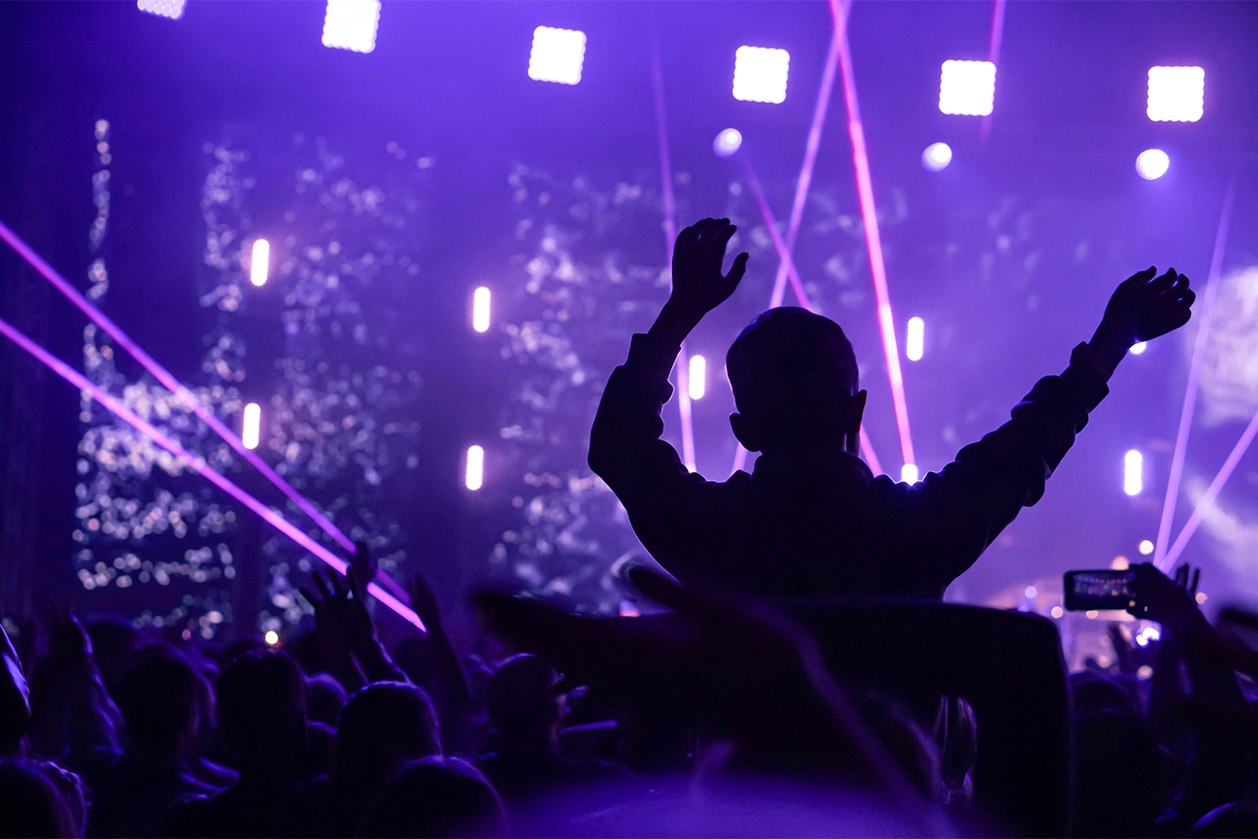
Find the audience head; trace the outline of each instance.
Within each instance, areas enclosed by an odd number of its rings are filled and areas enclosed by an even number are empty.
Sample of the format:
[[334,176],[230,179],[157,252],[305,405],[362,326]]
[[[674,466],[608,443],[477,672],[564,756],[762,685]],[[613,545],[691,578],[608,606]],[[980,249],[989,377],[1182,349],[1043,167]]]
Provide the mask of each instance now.
[[105,685],[112,688],[120,676],[132,667],[140,640],[140,634],[130,621],[118,616],[110,615],[96,615],[86,621],[85,629],[91,641],[94,657]]
[[392,776],[365,815],[358,833],[360,837],[430,836],[457,837],[509,835],[503,803],[493,788],[477,770],[464,761],[454,758],[432,757],[407,764]]
[[342,783],[373,783],[393,772],[406,761],[440,755],[442,750],[438,721],[430,699],[423,690],[411,684],[394,682],[382,682],[371,684],[355,692],[341,711],[336,738],[336,776]]
[[155,650],[142,655],[138,664],[118,678],[114,692],[124,720],[129,741],[132,747],[172,753],[183,753],[195,743],[199,726],[202,680],[199,674],[181,657],[171,651]]
[[263,649],[246,652],[226,666],[219,677],[216,690],[220,734],[225,744],[239,755],[245,763],[278,756],[282,752],[292,755],[304,751],[307,724],[305,679],[296,663],[283,652]]
[[551,691],[557,677],[548,663],[533,655],[522,654],[510,658],[496,669],[490,678],[487,691],[487,711],[490,722],[500,736],[524,735],[550,730],[560,719],[560,704]]
[[866,395],[859,390],[856,360],[850,343],[836,322],[801,308],[783,307],[763,312],[744,329],[727,352],[727,369],[738,412],[730,417],[734,433],[748,450],[776,453],[802,453],[839,446],[850,453],[858,451],[858,436]]
[[1188,834],[1191,837],[1206,839],[1239,837],[1251,837],[1258,836],[1258,804],[1251,802],[1234,802],[1216,808],[1199,819]]
[[340,682],[327,673],[318,673],[307,677],[307,691],[308,713],[311,720],[325,723],[334,727],[339,715],[347,702],[347,694]]
[[79,788],[77,804],[69,799],[75,794],[66,787],[68,780],[64,771],[50,765],[23,758],[0,758],[0,837],[82,837],[84,824],[82,794]]

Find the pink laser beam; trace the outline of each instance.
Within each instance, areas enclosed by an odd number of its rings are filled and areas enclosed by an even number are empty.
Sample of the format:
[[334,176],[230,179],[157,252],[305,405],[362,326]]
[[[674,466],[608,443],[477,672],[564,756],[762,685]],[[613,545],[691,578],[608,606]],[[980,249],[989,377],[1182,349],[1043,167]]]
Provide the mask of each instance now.
[[1205,513],[1214,502],[1223,487],[1258,433],[1258,412],[1249,423],[1195,508],[1190,517],[1166,555],[1165,562],[1167,568],[1171,567],[1180,556],[1188,542],[1194,534],[1203,520]]
[[[845,30],[840,46],[840,66],[842,71],[844,96],[848,114],[848,125],[860,207],[878,310],[878,317],[903,459],[906,464],[916,464],[911,438],[903,378],[898,352],[894,322],[887,283],[885,266],[876,212],[866,141],[861,118],[849,42]],[[832,13],[837,21],[843,13],[837,0],[830,0]]]
[[[1007,0],[994,0],[992,21],[989,36],[989,62],[998,67],[1002,43]],[[981,136],[984,141],[989,137],[992,115],[982,116],[981,129]]]
[[[676,209],[667,125],[667,117],[661,66],[658,49],[653,49],[652,71],[660,164],[667,260],[670,265],[677,233]],[[682,436],[682,460],[691,472],[696,471],[696,464],[691,400],[689,394],[689,358],[684,340],[680,348],[676,366],[678,402]]]
[[[345,573],[349,564],[319,544],[273,509],[267,507],[232,481],[208,465],[203,458],[195,456],[166,434],[139,416],[119,400],[106,392],[0,317],[0,333],[83,392],[183,462],[190,468],[261,517],[265,521],[340,573]],[[368,589],[377,599],[420,630],[425,630],[424,624],[415,612],[374,582],[368,584]]]
[[1234,181],[1225,196],[1215,239],[1207,283],[1203,296],[1200,319],[1189,369],[1185,395],[1180,418],[1156,540],[1153,564],[1164,572],[1170,568],[1172,560],[1168,559],[1167,546],[1177,504],[1186,454],[1186,449],[1192,425],[1206,343],[1212,320],[1224,250],[1230,227],[1234,189]]
[[213,430],[241,456],[255,468],[347,551],[354,550],[354,543],[338,528],[255,453],[244,447],[242,440],[216,416],[187,388],[137,344],[131,337],[96,307],[7,225],[0,221],[0,236],[27,262],[51,284],[131,355],[184,405]]

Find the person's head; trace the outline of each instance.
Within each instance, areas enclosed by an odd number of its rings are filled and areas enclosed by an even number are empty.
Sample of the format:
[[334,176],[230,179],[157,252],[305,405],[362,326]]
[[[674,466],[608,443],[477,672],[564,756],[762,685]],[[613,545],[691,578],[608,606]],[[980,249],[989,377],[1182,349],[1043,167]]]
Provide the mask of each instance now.
[[549,732],[561,717],[559,703],[551,690],[557,679],[549,664],[531,654],[520,654],[509,659],[498,667],[490,678],[487,693],[487,713],[498,739],[536,739],[537,735]]
[[749,451],[797,453],[839,448],[855,455],[859,450],[858,436],[867,394],[859,389],[857,366],[852,346],[836,322],[801,308],[783,307],[764,311],[745,328],[728,350],[726,364],[737,411],[729,417],[736,437]]
[[216,684],[217,707],[220,735],[226,745],[242,758],[242,766],[298,756],[304,751],[307,725],[305,680],[298,665],[282,651],[255,650],[241,655],[224,668]]
[[134,748],[180,754],[193,747],[198,732],[201,677],[189,664],[176,654],[162,650],[146,653],[134,667],[120,676],[115,687],[115,696],[123,716],[130,745]]
[[75,837],[83,835],[83,820],[57,776],[65,772],[51,765],[19,757],[0,760],[0,813],[5,814],[0,820],[0,837]]
[[438,755],[442,752],[438,720],[429,697],[422,689],[410,684],[397,682],[381,682],[368,685],[355,692],[340,713],[336,737],[335,774],[338,780],[351,783],[380,781],[407,761]]
[[347,694],[340,682],[327,673],[318,673],[307,677],[307,692],[308,714],[311,720],[321,722],[334,727],[338,717],[347,702]]
[[433,757],[407,764],[392,777],[364,816],[358,833],[360,837],[428,836],[507,836],[508,832],[505,810],[497,793],[484,777],[469,764],[456,758]]

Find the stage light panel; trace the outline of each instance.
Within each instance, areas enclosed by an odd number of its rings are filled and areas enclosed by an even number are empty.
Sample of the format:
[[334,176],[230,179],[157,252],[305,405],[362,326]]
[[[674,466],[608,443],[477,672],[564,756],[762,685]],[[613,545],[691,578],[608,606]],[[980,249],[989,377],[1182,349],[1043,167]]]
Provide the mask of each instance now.
[[928,146],[922,153],[922,164],[928,171],[935,172],[943,171],[951,162],[953,157],[953,151],[947,143],[937,142]]
[[1123,481],[1123,489],[1126,495],[1134,497],[1140,494],[1143,489],[1143,457],[1140,451],[1132,449],[1126,452],[1124,458]]
[[489,330],[491,323],[491,290],[486,287],[479,287],[474,291],[473,298],[472,327],[475,332],[483,334]]
[[924,355],[924,319],[915,316],[909,319],[906,326],[906,335],[905,350],[906,358],[911,361],[919,361]]
[[538,26],[534,31],[528,71],[529,78],[539,81],[575,85],[581,81],[587,39],[584,31]]
[[253,286],[260,287],[266,284],[269,276],[270,247],[267,239],[258,239],[253,244],[251,249],[250,272],[250,280]]
[[181,19],[187,0],[137,0],[137,8],[142,11],[171,19]]
[[1136,169],[1139,175],[1146,180],[1155,180],[1164,176],[1169,169],[1170,159],[1166,152],[1160,149],[1147,149],[1138,155],[1136,161]]
[[728,128],[718,133],[712,145],[715,154],[720,157],[730,157],[740,149],[742,141],[742,134],[736,129],[732,128]]
[[993,112],[996,74],[996,65],[988,61],[949,60],[942,63],[939,100],[939,108],[942,113],[951,115],[988,116]]
[[706,359],[701,355],[692,355],[689,360],[688,374],[688,394],[691,400],[701,400],[706,393]]
[[484,475],[484,448],[478,445],[472,445],[466,450],[465,485],[468,490],[477,491],[483,487]]
[[380,15],[380,0],[327,0],[322,38],[323,45],[330,48],[343,49],[361,53],[370,53],[375,49]]
[[790,56],[788,50],[756,47],[744,45],[736,49],[733,85],[733,96],[737,100],[777,104],[785,101],[787,89]]
[[1152,121],[1195,122],[1202,118],[1204,110],[1204,69],[1196,66],[1155,66],[1148,70],[1147,116]]
[[246,449],[252,450],[257,448],[260,442],[261,409],[259,403],[249,403],[244,407],[242,424],[241,439],[242,443]]
[[917,483],[920,477],[918,467],[914,464],[904,464],[901,471],[901,481],[907,483]]

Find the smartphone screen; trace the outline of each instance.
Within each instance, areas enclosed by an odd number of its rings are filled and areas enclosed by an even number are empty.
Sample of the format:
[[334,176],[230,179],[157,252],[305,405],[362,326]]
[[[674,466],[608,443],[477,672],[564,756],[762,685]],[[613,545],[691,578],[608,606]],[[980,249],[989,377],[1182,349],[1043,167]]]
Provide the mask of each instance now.
[[1130,584],[1134,580],[1135,572],[1130,570],[1119,571],[1113,570],[1083,570],[1066,572],[1064,579],[1064,607],[1069,610],[1125,610],[1134,603],[1134,596],[1131,591]]

